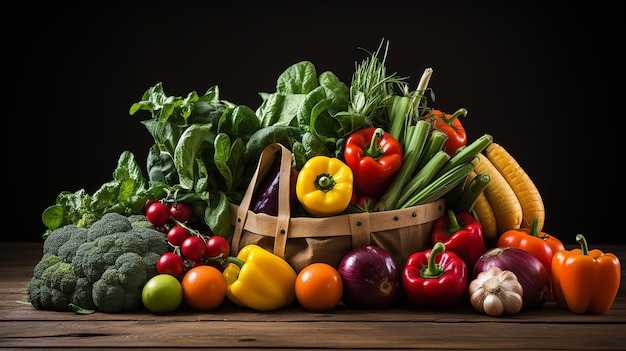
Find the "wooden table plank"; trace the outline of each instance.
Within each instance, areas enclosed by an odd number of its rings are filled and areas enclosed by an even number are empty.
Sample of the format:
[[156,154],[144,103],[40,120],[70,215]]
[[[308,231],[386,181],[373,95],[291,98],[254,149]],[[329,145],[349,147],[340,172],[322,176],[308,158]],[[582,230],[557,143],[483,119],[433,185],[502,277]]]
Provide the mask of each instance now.
[[[392,308],[381,310],[356,310],[341,306],[329,312],[319,313],[306,311],[296,304],[276,311],[262,312],[242,308],[227,301],[215,311],[199,312],[183,307],[173,313],[165,315],[154,315],[142,309],[129,313],[80,315],[69,312],[40,311],[16,301],[26,299],[25,288],[32,275],[32,271],[41,254],[41,245],[36,243],[3,243],[0,247],[0,348],[32,348],[37,347],[80,348],[170,348],[271,349],[340,349],[446,349],[480,350],[507,349],[578,350],[623,350],[626,343],[626,297],[623,284],[611,311],[602,315],[588,314],[576,315],[559,308],[551,299],[541,308],[508,316],[492,317],[478,313],[467,303],[450,310],[418,310],[403,302]],[[611,246],[606,249],[617,254],[622,262],[626,262],[626,246]]]
[[[438,323],[432,322],[418,323],[372,321],[356,323],[334,322],[298,322],[252,321],[235,325],[219,321],[190,321],[168,322],[157,320],[137,321],[92,321],[88,323],[65,321],[49,324],[43,329],[41,323],[31,321],[19,323],[19,327],[8,333],[4,330],[0,344],[15,347],[36,347],[44,344],[48,347],[126,347],[157,348],[161,347],[257,348],[341,348],[374,349],[470,349],[497,350],[521,348],[526,349],[559,349],[568,350],[591,349],[624,349],[623,338],[615,338],[616,325],[606,324],[585,324],[579,325],[535,323]],[[572,334],[572,338],[562,339],[557,336]]]

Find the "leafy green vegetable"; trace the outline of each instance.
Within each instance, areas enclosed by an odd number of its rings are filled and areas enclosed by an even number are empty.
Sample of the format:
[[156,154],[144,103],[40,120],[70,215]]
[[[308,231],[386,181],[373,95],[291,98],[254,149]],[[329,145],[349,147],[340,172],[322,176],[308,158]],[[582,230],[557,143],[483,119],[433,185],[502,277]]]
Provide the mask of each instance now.
[[128,215],[142,213],[147,198],[159,198],[167,191],[163,185],[157,185],[150,187],[132,153],[125,150],[120,156],[111,181],[105,183],[91,195],[87,193],[85,189],[81,189],[75,192],[63,191],[57,196],[55,204],[45,209],[42,215],[42,222],[47,228],[43,235],[45,239],[53,230],[66,225],[73,224],[83,228],[88,227],[107,213],[116,213]]
[[163,183],[170,187],[178,189],[179,194],[196,193],[195,201],[195,212],[204,213],[204,223],[214,223],[211,229],[215,234],[230,238],[230,218],[228,202],[239,203],[252,175],[252,171],[245,167],[244,159],[246,143],[260,128],[260,122],[253,110],[245,106],[238,106],[219,98],[219,89],[213,85],[202,97],[195,92],[189,93],[186,98],[168,96],[164,93],[162,84],[160,82],[146,91],[141,100],[130,107],[130,115],[142,110],[151,112],[152,119],[142,121],[155,140],[149,154],[148,171],[150,184]]
[[350,103],[347,110],[338,114],[346,118],[350,118],[359,120],[363,120],[364,126],[371,126],[375,125],[386,130],[389,130],[389,122],[387,114],[388,108],[392,105],[394,97],[397,94],[396,87],[402,92],[406,92],[406,77],[398,77],[395,73],[390,75],[387,74],[385,65],[389,43],[387,42],[383,58],[379,59],[380,52],[383,43],[382,41],[380,47],[360,64],[356,66],[356,70],[352,77],[350,92]]

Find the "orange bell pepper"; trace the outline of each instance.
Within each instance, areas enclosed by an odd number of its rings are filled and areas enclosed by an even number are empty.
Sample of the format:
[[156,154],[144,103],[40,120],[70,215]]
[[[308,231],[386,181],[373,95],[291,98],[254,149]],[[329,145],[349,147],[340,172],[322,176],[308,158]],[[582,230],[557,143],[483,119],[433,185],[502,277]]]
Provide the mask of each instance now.
[[497,242],[497,247],[507,246],[520,248],[532,254],[541,261],[549,275],[551,274],[551,268],[553,255],[557,252],[565,249],[564,245],[559,239],[544,232],[538,231],[538,219],[534,219],[530,228],[511,229],[502,233]]
[[575,314],[581,314],[588,312],[599,314],[603,314],[609,311],[615,299],[620,285],[621,269],[620,262],[617,256],[611,253],[604,253],[598,249],[589,250],[586,240],[582,234],[577,234],[576,240],[582,248],[577,248],[570,251],[562,250],[555,253],[552,262],[552,274],[553,294],[555,301],[559,307],[568,309]]

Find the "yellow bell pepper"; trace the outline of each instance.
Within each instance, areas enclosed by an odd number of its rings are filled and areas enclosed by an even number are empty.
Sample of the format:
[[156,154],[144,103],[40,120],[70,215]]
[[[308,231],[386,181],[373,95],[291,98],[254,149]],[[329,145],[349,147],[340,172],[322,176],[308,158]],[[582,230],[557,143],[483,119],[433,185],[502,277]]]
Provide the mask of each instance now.
[[249,244],[241,249],[235,260],[229,259],[229,263],[223,271],[227,284],[227,295],[228,299],[240,306],[262,311],[269,311],[290,305],[295,299],[295,283],[297,275],[295,271],[285,260],[255,244]]
[[313,216],[321,217],[339,214],[347,208],[351,202],[353,190],[353,173],[350,167],[338,158],[323,156],[315,156],[308,160],[300,171],[297,178],[296,185],[296,195],[306,212]]

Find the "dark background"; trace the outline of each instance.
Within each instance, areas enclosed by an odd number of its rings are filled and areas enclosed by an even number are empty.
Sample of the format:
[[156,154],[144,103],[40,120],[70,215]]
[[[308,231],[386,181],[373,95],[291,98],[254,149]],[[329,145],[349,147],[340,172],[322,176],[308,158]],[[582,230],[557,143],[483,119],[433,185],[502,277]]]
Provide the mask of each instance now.
[[227,8],[223,6],[149,8],[98,8],[90,11],[37,8],[14,13],[17,20],[2,24],[5,123],[4,143],[5,199],[3,214],[6,226],[1,241],[40,241],[44,228],[40,216],[61,191],[85,188],[90,194],[111,178],[121,152],[129,149],[142,164],[153,140],[140,121],[151,117],[146,111],[129,116],[129,108],[149,88],[161,81],[167,95],[184,96],[193,91],[203,94],[210,86],[219,85],[221,98],[255,108],[262,102],[257,92],[274,92],[277,77],[289,66],[303,60],[313,61],[319,73],[330,69],[348,86],[356,64],[367,56],[361,48],[374,51],[383,39],[390,41],[387,70],[409,78],[413,90],[426,67],[434,68],[430,84],[437,97],[433,105],[450,113],[463,106],[470,112],[463,121],[470,141],[488,132],[516,158],[540,189],[547,213],[544,231],[572,244],[577,233],[584,233],[590,243],[625,243],[623,231],[623,105],[624,57],[621,52],[624,25],[616,5],[570,5],[562,8],[525,2],[521,5],[438,5],[416,2],[412,5],[385,2],[377,5],[334,5],[321,2],[300,3],[297,10],[278,6]]

